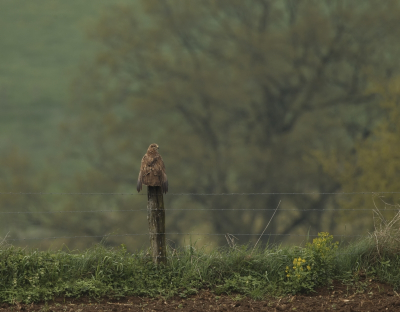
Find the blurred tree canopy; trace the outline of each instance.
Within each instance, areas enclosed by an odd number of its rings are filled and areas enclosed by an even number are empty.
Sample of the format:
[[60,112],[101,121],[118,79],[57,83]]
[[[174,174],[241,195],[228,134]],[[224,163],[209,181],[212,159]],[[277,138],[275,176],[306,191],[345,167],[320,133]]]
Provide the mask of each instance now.
[[[8,194],[6,193],[14,193],[17,191],[22,191],[26,193],[37,193],[43,191],[42,187],[48,183],[49,174],[35,172],[35,171],[28,157],[21,151],[14,148],[0,156],[0,162],[2,165],[0,169],[0,188],[2,193],[0,197],[0,238],[4,238],[7,235],[13,239],[25,238],[29,234],[36,234],[40,228],[45,228],[49,226],[49,221],[48,216],[39,215],[30,213],[40,210],[43,210],[46,205],[41,195],[35,194],[26,195]],[[18,212],[32,212],[27,214],[18,214]]]
[[[81,191],[133,191],[141,158],[150,143],[157,142],[166,164],[172,193],[287,192],[332,192],[339,189],[340,183],[324,173],[321,164],[310,156],[310,150],[326,150],[333,146],[346,151],[353,147],[355,139],[366,137],[380,113],[375,92],[366,92],[371,77],[380,77],[384,82],[398,67],[396,39],[400,31],[400,13],[397,1],[365,1],[361,3],[341,1],[205,1],[197,2],[145,0],[139,7],[115,6],[105,13],[89,35],[100,44],[96,57],[84,64],[73,86],[71,112],[77,117],[64,126],[66,133],[71,139],[70,147],[78,158],[84,157],[89,168],[81,173],[76,188]],[[234,208],[246,209],[232,212],[206,211],[188,214],[184,211],[168,213],[168,229],[184,232],[199,228],[198,222],[192,222],[201,217],[208,230],[219,233],[258,233],[272,213],[248,210],[252,208],[275,208],[280,199],[285,198],[282,206],[303,209],[318,209],[311,214],[301,210],[295,213],[281,215],[268,230],[287,233],[299,225],[308,226],[317,231],[334,226],[333,220],[323,223],[323,209],[332,202],[329,195],[277,196],[270,195],[226,197],[193,196],[187,198],[169,195],[166,208]],[[108,204],[118,207],[144,207],[143,197],[125,199],[110,198]],[[126,222],[121,215],[118,222]]]
[[[253,193],[303,192],[329,193],[340,189],[342,181],[331,177],[312,151],[328,151],[334,148],[349,156],[356,141],[367,138],[382,114],[377,90],[369,91],[372,78],[385,84],[399,68],[400,9],[398,1],[367,0],[362,2],[316,0],[227,0],[181,1],[142,0],[131,6],[116,5],[109,8],[90,31],[90,38],[98,44],[97,54],[83,63],[72,85],[69,116],[63,125],[63,142],[69,146],[69,156],[79,160],[79,172],[70,187],[71,192],[122,192],[133,193],[141,158],[150,143],[158,143],[165,163],[170,184],[170,193],[166,197],[166,208],[183,210],[167,211],[167,232],[260,233],[274,211],[259,211],[250,209],[275,209],[279,200],[283,200],[280,207],[298,209],[279,213],[267,230],[272,233],[291,233],[309,228],[315,231],[336,229],[338,220],[322,209],[336,204],[330,195],[310,195],[207,196],[177,196],[176,193]],[[64,214],[54,222],[54,230],[61,231],[69,224],[75,225],[74,234],[100,235],[118,230],[123,233],[142,233],[147,231],[146,214],[115,212],[100,214]],[[145,208],[145,196],[105,196],[70,197],[63,210],[120,209],[124,210]],[[225,211],[184,209],[205,209],[220,208],[241,210]]]
[[[400,79],[397,75],[385,83],[379,82],[372,83],[368,92],[380,94],[380,104],[386,114],[371,132],[370,136],[364,140],[357,141],[351,153],[345,154],[338,150],[332,149],[329,154],[319,155],[321,162],[328,173],[339,182],[344,192],[363,192],[368,191],[377,193],[371,196],[357,195],[341,199],[340,203],[343,208],[352,208],[357,210],[342,215],[346,220],[358,219],[358,227],[364,227],[372,222],[372,217],[360,218],[358,209],[367,208],[376,208],[381,209],[384,216],[389,218],[399,211],[391,211],[393,209],[398,209],[400,194],[389,192],[400,192],[400,183],[398,177],[400,170],[399,148],[400,144]],[[379,196],[381,200],[375,198]],[[389,207],[390,211],[385,211]]]

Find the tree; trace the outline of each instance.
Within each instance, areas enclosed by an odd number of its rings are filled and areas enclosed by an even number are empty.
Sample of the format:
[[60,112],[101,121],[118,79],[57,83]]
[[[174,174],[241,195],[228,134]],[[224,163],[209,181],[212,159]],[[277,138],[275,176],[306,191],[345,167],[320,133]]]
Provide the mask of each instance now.
[[[397,211],[391,211],[399,204],[400,194],[396,194],[400,189],[400,183],[398,178],[400,171],[400,127],[398,121],[400,117],[400,78],[397,76],[384,83],[377,81],[371,84],[369,92],[380,94],[380,105],[385,112],[385,117],[377,124],[368,137],[358,140],[350,154],[344,154],[335,148],[329,154],[319,158],[326,171],[340,183],[341,189],[345,192],[375,192],[375,194],[361,194],[344,198],[339,202],[344,209],[355,209],[342,215],[342,219],[355,221],[355,229],[359,228],[370,229],[372,225],[372,219],[369,214],[364,218],[360,218],[359,209],[381,209],[384,216],[388,218],[393,217]],[[385,211],[386,207],[391,210]]]
[[[46,215],[36,214],[35,211],[45,211],[51,201],[44,201],[42,195],[36,194],[43,191],[43,185],[45,185],[49,174],[37,173],[32,166],[28,157],[19,150],[14,148],[0,157],[0,162],[2,165],[0,169],[0,191],[1,189],[0,200],[1,213],[0,222],[0,237],[7,237],[11,239],[32,238],[31,234],[45,234],[46,231],[40,232],[40,228],[49,227],[50,218]],[[18,192],[23,192],[26,194],[14,194]],[[15,240],[15,244],[20,243]]]
[[[370,121],[379,113],[375,94],[365,92],[371,74],[386,77],[400,65],[394,55],[398,47],[394,40],[399,34],[400,13],[397,1],[365,1],[361,4],[341,1],[294,1],[260,0],[249,2],[229,0],[195,2],[147,0],[136,6],[114,6],[105,13],[91,33],[92,38],[99,43],[98,55],[83,66],[73,86],[71,112],[76,118],[64,126],[74,153],[86,162],[87,170],[81,173],[76,188],[112,192],[119,190],[132,191],[141,157],[150,143],[157,142],[166,164],[172,193],[221,193],[334,192],[341,185],[324,173],[320,164],[307,158],[310,150],[326,150],[334,143],[344,149],[350,149],[355,139],[371,129]],[[175,212],[169,218],[167,210],[167,229],[186,232],[195,228],[220,233],[258,233],[273,212],[253,211],[249,208],[275,208],[280,199],[284,208],[318,209],[317,213],[311,214],[301,210],[291,214],[283,213],[270,226],[271,232],[287,233],[299,226],[310,226],[317,231],[324,229],[322,208],[329,205],[331,198],[325,195],[283,196],[270,195],[250,196],[201,196],[181,197],[168,195],[166,208],[238,208],[246,210],[224,211]],[[108,204],[114,207],[144,206],[139,197],[109,198]],[[190,223],[200,217],[206,221],[201,225]],[[121,216],[116,223],[122,226],[128,222]]]

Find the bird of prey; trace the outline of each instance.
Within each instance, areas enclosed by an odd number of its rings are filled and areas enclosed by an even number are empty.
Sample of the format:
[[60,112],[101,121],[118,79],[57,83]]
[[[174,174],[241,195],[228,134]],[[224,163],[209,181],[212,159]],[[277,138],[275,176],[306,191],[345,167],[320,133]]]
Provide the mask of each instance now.
[[163,193],[167,193],[168,189],[168,181],[163,160],[161,156],[158,152],[159,146],[153,142],[148,148],[146,153],[142,158],[140,170],[137,183],[137,190],[139,193],[142,189],[142,184],[150,186],[160,186]]

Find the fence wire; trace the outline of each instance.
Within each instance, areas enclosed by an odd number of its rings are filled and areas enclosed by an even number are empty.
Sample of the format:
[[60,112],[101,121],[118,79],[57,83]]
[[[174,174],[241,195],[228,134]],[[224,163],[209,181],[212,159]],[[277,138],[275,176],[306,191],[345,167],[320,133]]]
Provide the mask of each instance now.
[[[158,210],[156,209],[129,209],[123,210],[113,209],[105,210],[70,210],[66,211],[62,210],[46,211],[0,211],[0,214],[48,214],[71,213],[93,213],[116,212],[130,212],[141,211]],[[163,209],[166,211],[273,211],[276,209],[266,208],[203,208],[171,208],[169,209]],[[297,209],[293,208],[287,209],[283,208],[278,211],[372,211],[376,208],[359,208],[361,209],[353,208],[341,208],[311,209]],[[392,208],[382,209],[382,211],[400,211],[400,207],[398,208]]]
[[[269,195],[373,195],[400,194],[400,192],[379,192],[365,191],[363,192],[288,192],[240,193],[168,193],[169,196],[244,196]],[[0,211],[1,215],[10,214],[50,214],[73,213],[93,213],[116,212],[125,212],[148,211],[148,209],[102,209],[100,210],[64,210],[42,211]],[[26,238],[7,238],[6,241],[21,241],[44,240],[67,239],[101,238],[135,236],[148,236],[150,233],[134,233],[130,234],[87,235],[79,236],[32,237]],[[108,193],[104,192],[98,193],[93,192],[91,193],[41,192],[0,192],[0,195],[79,195],[83,196],[96,195],[147,196],[147,193]],[[304,237],[316,237],[319,235],[303,234],[282,234],[270,233],[264,234],[242,233],[232,234],[228,233],[224,234],[220,233],[163,233],[166,235],[183,235],[206,236],[223,236],[227,235],[240,236],[254,236],[285,237],[289,236]],[[164,211],[228,211],[274,211],[277,209],[267,208],[171,208]],[[373,211],[375,208],[363,208],[359,209],[343,208],[308,209],[283,208],[279,211],[369,211]],[[351,237],[361,237],[365,235],[333,234],[334,237],[350,238]],[[398,208],[386,208],[382,211],[400,211]],[[160,233],[152,233],[155,234],[162,234]]]
[[[168,235],[183,235],[206,236],[223,236],[227,235],[236,236],[286,236],[307,237],[318,237],[318,235],[306,234],[277,234],[273,233],[261,234],[255,234],[243,233],[233,234],[229,233],[223,234],[217,233],[150,233],[155,235],[159,235],[163,234]],[[99,235],[75,236],[63,236],[51,237],[29,238],[25,238],[7,239],[7,241],[19,241],[38,240],[42,240],[65,239],[90,238],[104,238],[113,237],[136,236],[147,236],[151,234],[149,233],[135,233],[133,234],[121,234]],[[331,235],[337,237],[361,237],[364,235],[354,235],[336,234]]]
[[[393,192],[366,191],[362,192],[280,192],[248,193],[168,193],[167,196],[242,196],[265,195],[370,195],[393,194],[400,194],[400,192]],[[0,192],[0,195],[84,195],[106,195],[145,196],[148,194],[144,193],[114,193],[100,192],[102,193],[90,192],[85,193],[73,192],[66,193],[60,192]]]

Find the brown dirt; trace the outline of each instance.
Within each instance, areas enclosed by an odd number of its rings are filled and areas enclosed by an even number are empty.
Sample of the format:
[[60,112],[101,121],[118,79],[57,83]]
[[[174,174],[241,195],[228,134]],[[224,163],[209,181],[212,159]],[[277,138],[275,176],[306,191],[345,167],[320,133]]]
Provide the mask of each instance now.
[[159,298],[127,297],[118,301],[102,299],[98,301],[88,298],[70,299],[58,299],[53,302],[27,305],[23,304],[9,305],[0,303],[0,311],[69,311],[73,312],[94,311],[189,311],[194,312],[199,311],[344,311],[348,312],[359,311],[400,311],[400,296],[392,287],[376,282],[372,282],[362,290],[349,286],[336,283],[330,288],[321,288],[316,293],[276,298],[261,301],[257,301],[237,295],[230,295],[216,296],[213,292],[203,291],[192,297],[184,299],[178,297],[166,300]]

